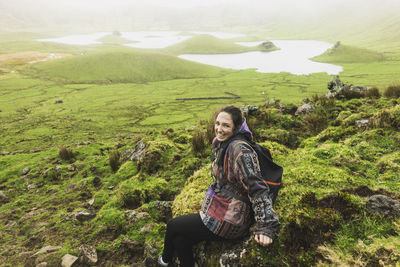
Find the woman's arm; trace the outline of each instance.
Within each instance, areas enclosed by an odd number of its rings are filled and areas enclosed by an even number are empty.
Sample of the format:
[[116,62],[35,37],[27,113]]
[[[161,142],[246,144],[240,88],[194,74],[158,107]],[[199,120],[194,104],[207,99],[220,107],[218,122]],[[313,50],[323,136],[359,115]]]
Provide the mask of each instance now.
[[277,215],[272,208],[272,201],[269,195],[269,187],[264,181],[261,176],[257,155],[249,145],[242,142],[231,152],[234,152],[233,161],[234,170],[245,189],[247,188],[248,196],[252,204],[256,225],[254,229],[255,239],[259,244],[266,245],[270,244],[275,237],[279,226],[279,220]]

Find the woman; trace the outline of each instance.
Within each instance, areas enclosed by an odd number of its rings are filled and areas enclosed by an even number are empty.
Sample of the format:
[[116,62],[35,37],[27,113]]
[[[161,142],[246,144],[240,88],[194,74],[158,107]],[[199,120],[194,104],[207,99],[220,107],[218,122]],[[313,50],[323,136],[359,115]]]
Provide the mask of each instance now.
[[174,251],[177,251],[181,265],[185,267],[194,266],[192,246],[201,241],[208,241],[234,239],[240,238],[246,235],[253,221],[253,216],[256,223],[253,234],[256,242],[264,246],[271,244],[275,237],[278,226],[278,217],[272,208],[272,202],[268,194],[270,190],[261,177],[257,155],[248,143],[244,139],[251,140],[252,136],[239,108],[232,106],[228,106],[221,109],[216,118],[214,127],[216,136],[213,142],[213,155],[215,159],[212,166],[212,173],[216,180],[209,188],[203,200],[201,211],[196,214],[192,214],[176,217],[168,222],[163,252],[159,259],[159,264],[166,267],[172,259]]

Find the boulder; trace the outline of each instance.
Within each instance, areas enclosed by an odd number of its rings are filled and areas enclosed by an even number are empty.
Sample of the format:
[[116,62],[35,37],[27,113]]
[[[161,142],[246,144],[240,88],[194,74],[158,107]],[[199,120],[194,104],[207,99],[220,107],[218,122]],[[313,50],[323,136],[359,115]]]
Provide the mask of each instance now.
[[296,116],[301,115],[309,114],[313,112],[315,109],[315,107],[313,103],[306,103],[304,104],[298,108],[296,112],[295,113]]
[[98,258],[96,249],[92,246],[88,245],[81,245],[78,250],[78,258],[80,263],[84,265],[89,265],[89,266],[97,264]]
[[379,214],[385,216],[387,216],[400,217],[400,202],[384,195],[374,195],[370,197],[369,198],[367,204],[367,208],[371,213],[375,214]]
[[77,261],[78,257],[68,254],[67,254],[62,257],[62,259],[61,266],[64,267],[70,267]]

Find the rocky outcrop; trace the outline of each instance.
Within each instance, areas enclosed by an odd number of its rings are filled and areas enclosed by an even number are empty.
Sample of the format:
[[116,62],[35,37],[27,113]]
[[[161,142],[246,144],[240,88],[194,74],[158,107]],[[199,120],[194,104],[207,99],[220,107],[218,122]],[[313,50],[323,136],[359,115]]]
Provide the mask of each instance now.
[[134,149],[129,149],[123,152],[122,153],[121,155],[123,160],[129,160],[133,161],[138,162],[142,159],[143,155],[145,152],[146,145],[142,142],[144,141],[138,141]]
[[306,103],[299,107],[295,113],[296,116],[301,115],[309,114],[313,112],[315,110],[315,106],[314,104],[310,102],[311,103]]

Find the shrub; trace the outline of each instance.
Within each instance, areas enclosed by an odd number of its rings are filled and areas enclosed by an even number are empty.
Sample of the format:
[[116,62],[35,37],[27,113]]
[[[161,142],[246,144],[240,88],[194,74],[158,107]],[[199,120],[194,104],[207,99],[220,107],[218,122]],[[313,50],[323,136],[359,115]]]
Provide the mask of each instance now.
[[399,98],[400,96],[400,85],[393,85],[395,86],[390,86],[385,90],[383,94],[385,97],[392,98]]
[[380,98],[381,96],[381,95],[378,88],[374,87],[366,91],[365,96],[369,98]]
[[195,153],[201,153],[205,150],[206,144],[206,138],[205,133],[198,129],[196,129],[193,134],[192,141],[192,148]]
[[74,156],[72,151],[67,148],[63,146],[59,147],[59,152],[58,154],[61,159],[65,160],[69,160],[73,158]]
[[327,123],[328,119],[326,116],[319,114],[306,114],[308,115],[304,116],[304,127],[307,132],[316,133],[318,133],[323,130],[327,127]]
[[121,156],[118,150],[116,149],[112,151],[109,156],[109,162],[110,166],[115,173],[119,168],[121,164],[120,159]]

